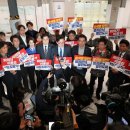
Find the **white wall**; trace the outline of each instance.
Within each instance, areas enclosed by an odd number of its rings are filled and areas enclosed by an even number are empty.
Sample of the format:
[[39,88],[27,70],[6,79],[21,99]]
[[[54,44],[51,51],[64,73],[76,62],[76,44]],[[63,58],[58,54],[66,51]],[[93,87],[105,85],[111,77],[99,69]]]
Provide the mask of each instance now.
[[130,0],[127,0],[126,2],[126,6],[124,9],[123,7],[119,8],[119,12],[118,13],[116,26],[117,28],[126,27],[126,28],[130,27]]

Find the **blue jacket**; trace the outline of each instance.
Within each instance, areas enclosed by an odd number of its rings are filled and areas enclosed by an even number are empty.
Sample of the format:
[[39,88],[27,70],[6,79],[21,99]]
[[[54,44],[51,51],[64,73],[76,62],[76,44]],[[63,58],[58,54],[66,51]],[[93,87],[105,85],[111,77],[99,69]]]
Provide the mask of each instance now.
[[36,48],[33,50],[30,49],[32,48],[27,48],[26,51],[29,55],[34,54],[36,54]]

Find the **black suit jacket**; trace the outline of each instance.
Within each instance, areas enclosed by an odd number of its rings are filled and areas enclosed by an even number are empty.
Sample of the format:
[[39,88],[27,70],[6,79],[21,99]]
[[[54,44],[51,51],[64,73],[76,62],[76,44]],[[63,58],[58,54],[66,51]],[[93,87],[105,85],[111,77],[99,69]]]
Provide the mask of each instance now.
[[10,57],[11,56],[23,48],[23,46],[21,44],[19,47],[19,50],[18,50],[13,46],[8,49],[8,56]]
[[52,61],[53,57],[53,52],[52,54],[53,50],[53,47],[55,47],[51,44],[48,45],[48,49],[47,56],[45,56],[43,46],[43,44],[40,44],[36,46],[36,53],[39,54],[40,54],[40,58],[43,59],[51,59]]
[[[18,35],[20,42],[20,46],[23,48],[27,49],[29,46],[27,43],[27,47],[25,44],[20,35]],[[27,41],[29,37],[27,35],[26,37],[26,44],[27,42]]]
[[28,37],[31,37],[36,38],[36,36],[38,32],[34,30],[28,30],[26,33],[27,38]]
[[[79,55],[78,54],[79,45],[77,45],[73,47],[72,50],[72,57],[74,58],[75,55]],[[91,49],[89,47],[85,46],[84,52],[83,56],[91,56]]]
[[[67,45],[64,45],[64,52],[63,57],[71,57],[72,55],[71,51],[71,47]],[[58,54],[59,56],[58,51],[58,46],[55,46],[53,50],[53,55],[57,56]]]
[[[130,61],[130,51],[129,50],[127,51],[126,52],[123,57],[125,59],[129,61]],[[120,51],[115,51],[116,52],[112,53],[116,55],[119,56]]]

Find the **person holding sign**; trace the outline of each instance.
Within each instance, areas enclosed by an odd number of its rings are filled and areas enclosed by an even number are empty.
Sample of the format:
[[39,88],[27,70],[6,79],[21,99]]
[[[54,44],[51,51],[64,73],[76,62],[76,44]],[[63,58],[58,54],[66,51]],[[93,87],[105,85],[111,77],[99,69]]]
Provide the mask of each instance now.
[[[71,57],[72,56],[71,51],[71,47],[67,45],[65,45],[65,41],[64,36],[60,35],[57,39],[57,46],[54,47],[53,52],[54,57],[55,57],[59,58],[57,59],[62,61],[59,62],[63,62],[64,61],[64,57]],[[55,72],[57,77],[61,76],[62,74],[63,76],[63,71],[62,70],[63,68],[56,70],[56,72]]]
[[[54,46],[53,45],[49,43],[49,36],[48,35],[44,35],[42,40],[42,44],[37,45],[36,48],[36,53],[39,54],[40,54],[40,58],[42,59],[46,59],[53,60],[53,48]],[[47,74],[48,76],[49,71],[45,70],[43,71],[41,71],[41,75],[43,79],[46,78]]]
[[[80,34],[78,41],[78,45],[74,46],[72,49],[72,56],[74,60],[74,56],[77,55],[86,56],[90,56],[91,58],[91,49],[86,46],[86,42],[87,40],[86,36],[82,34],[81,36]],[[76,72],[77,72],[83,76],[85,77],[86,71],[87,73],[87,68],[83,68],[79,67],[81,68],[74,68]]]
[[[5,74],[2,78],[2,80],[6,86],[7,90],[7,95],[9,100],[12,107],[12,110],[15,111],[16,111],[16,106],[14,100],[13,93],[13,89],[16,87],[21,86],[21,79],[18,73],[16,72],[18,71],[13,70],[11,71],[5,71]],[[0,42],[0,58],[8,58],[8,47],[6,43],[4,42]]]
[[[8,55],[11,56],[20,51],[23,47],[24,46],[20,44],[20,41],[18,36],[16,35],[12,35],[10,38],[11,41],[13,46],[10,48],[9,47]],[[30,91],[28,84],[27,73],[27,72],[26,68],[22,65],[20,66],[21,70],[19,71],[21,78],[22,76],[24,86],[27,91]]]
[[[118,86],[124,83],[124,82],[126,83],[130,82],[130,76],[128,76],[126,75],[114,68],[110,68],[109,75],[108,74],[109,79],[109,83],[108,90],[111,91],[112,91],[114,87],[120,87]],[[130,44],[128,43],[130,42],[124,39],[122,39],[119,44],[119,50],[112,53],[115,55],[129,61],[130,63],[130,53],[129,46]]]
[[[93,69],[92,67],[91,72],[90,84],[89,84],[91,96],[93,95],[94,89],[95,80],[98,78],[98,86],[96,92],[96,98],[99,99],[100,99],[100,95],[102,88],[103,83],[105,74],[105,70],[95,69],[95,68]],[[101,58],[110,58],[111,53],[106,49],[106,42],[108,42],[104,39],[100,39],[98,45],[98,49],[94,49],[92,53],[92,56],[96,56],[98,59],[98,57]]]
[[[31,89],[34,93],[36,89],[35,76],[35,67],[33,66],[29,67],[27,69],[30,81],[31,87]],[[28,40],[29,48],[26,49],[26,51],[29,55],[34,54],[36,54],[36,50],[34,40],[33,38],[29,38]],[[38,86],[40,84],[39,82]],[[38,81],[38,78],[37,79]]]

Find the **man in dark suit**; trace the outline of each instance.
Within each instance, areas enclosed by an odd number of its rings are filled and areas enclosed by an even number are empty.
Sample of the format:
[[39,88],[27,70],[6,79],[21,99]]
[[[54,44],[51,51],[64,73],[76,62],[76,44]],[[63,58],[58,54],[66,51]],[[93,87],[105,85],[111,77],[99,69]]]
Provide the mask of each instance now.
[[[18,36],[17,35],[13,35],[13,37],[12,35],[10,39],[11,41],[13,46],[10,48],[9,47],[8,54],[10,56],[11,56],[19,51],[23,48],[23,45],[20,44],[20,41]],[[21,64],[21,69],[22,70],[18,71],[23,80],[23,82],[24,86],[27,91],[31,91],[29,89],[27,76],[27,72],[26,68],[22,65]]]
[[[53,55],[59,58],[60,61],[60,57],[62,60],[62,57],[72,57],[71,48],[70,46],[66,45],[65,46],[65,41],[64,36],[60,35],[59,35],[56,40],[57,44],[58,45],[54,47],[53,51]],[[65,78],[63,73],[64,73],[63,69],[61,68],[62,69],[57,69],[55,72],[55,74],[57,78],[62,78],[60,77]]]
[[60,35],[57,39],[56,42],[57,40],[57,45],[53,50],[54,55],[57,56],[58,55],[60,57],[71,57],[72,56],[71,51],[71,47],[67,45],[65,45],[65,41],[64,37]]
[[26,32],[26,36],[29,37],[31,37],[35,39],[38,32],[33,29],[33,23],[29,21],[29,22],[26,23],[26,25],[28,29]]
[[[108,78],[109,76],[109,83],[108,90],[111,91],[112,91],[114,87],[119,87],[120,84],[121,86],[121,84],[130,82],[130,76],[127,76],[115,69],[111,68],[110,67]],[[130,61],[130,57],[129,42],[127,40],[123,39],[122,39],[119,44],[119,50],[114,52],[113,54],[117,56],[122,57],[122,58],[127,60]]]
[[[40,58],[43,59],[48,59],[53,60],[53,52],[52,54],[53,50],[52,52],[53,49],[53,45],[49,43],[49,36],[48,35],[44,35],[43,38],[42,42],[44,43],[42,44],[40,44],[36,46],[36,53],[39,54],[40,54]],[[43,79],[48,75],[49,71],[41,71],[41,75]]]
[[[77,45],[72,48],[72,56],[74,60],[74,56],[77,55],[87,56],[91,57],[91,49],[90,48],[86,46],[87,39],[85,35],[81,34],[78,38],[78,45]],[[85,77],[85,75],[87,71],[87,69],[85,68],[75,68],[74,66],[75,71],[79,73],[80,74]]]
[[22,45],[22,47],[26,49],[27,47],[28,49],[28,42],[27,44],[28,40],[28,36],[26,36],[25,31],[25,26],[24,25],[20,25],[17,27],[19,39],[20,41],[20,45]]

